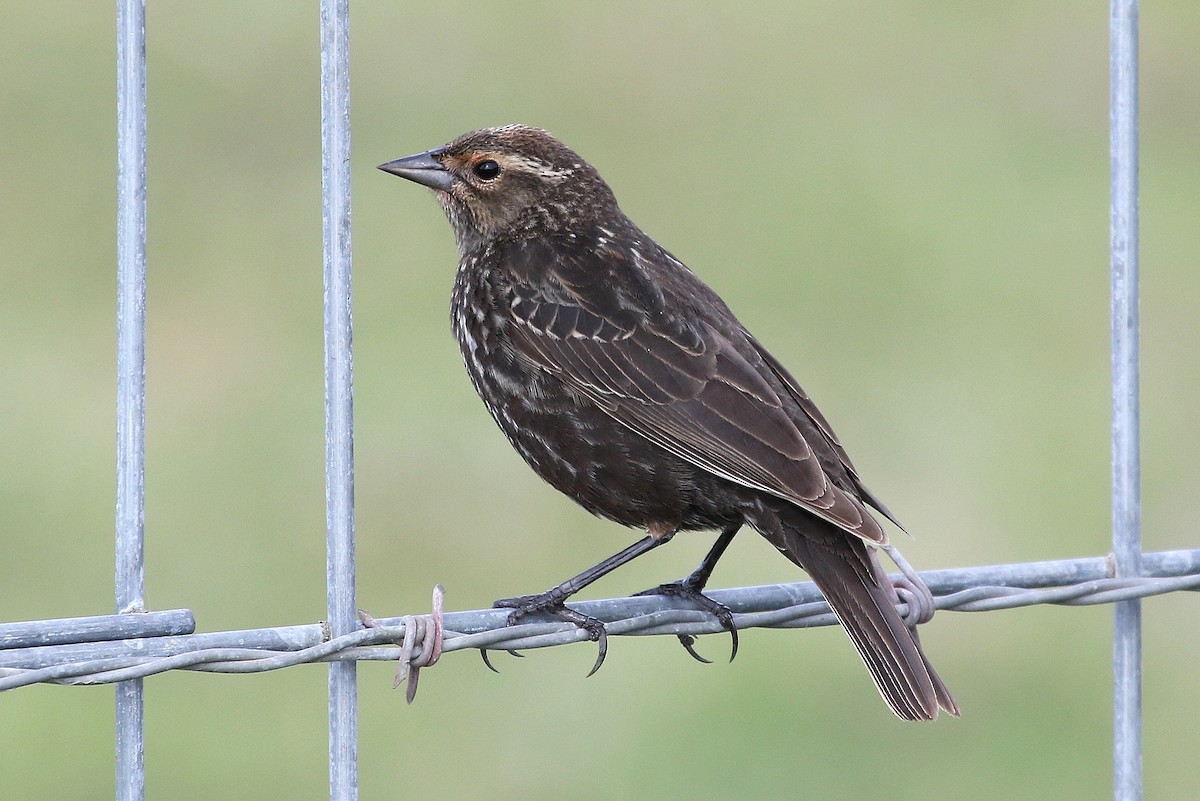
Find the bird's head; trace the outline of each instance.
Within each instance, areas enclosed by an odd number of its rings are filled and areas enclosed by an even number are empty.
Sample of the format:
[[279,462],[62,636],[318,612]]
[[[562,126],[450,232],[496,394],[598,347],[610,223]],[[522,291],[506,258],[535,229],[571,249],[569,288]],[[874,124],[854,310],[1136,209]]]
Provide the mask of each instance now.
[[405,178],[433,189],[455,232],[460,252],[465,254],[500,236],[519,237],[524,230],[548,233],[569,229],[581,219],[616,208],[612,193],[593,167],[546,131],[520,124],[471,131],[436,149],[381,164],[379,169]]

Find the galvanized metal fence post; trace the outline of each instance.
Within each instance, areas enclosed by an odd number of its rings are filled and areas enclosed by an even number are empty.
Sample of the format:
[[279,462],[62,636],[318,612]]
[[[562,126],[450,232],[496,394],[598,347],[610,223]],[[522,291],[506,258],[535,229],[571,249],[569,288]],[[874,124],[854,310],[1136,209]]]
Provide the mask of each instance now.
[[[117,0],[118,104],[118,175],[117,250],[118,271],[116,574],[116,606],[119,613],[144,610],[144,505],[146,173],[145,16],[144,0]],[[141,801],[144,797],[144,701],[142,679],[120,682],[116,689],[116,798],[120,801]]]
[[[321,0],[321,42],[325,343],[327,550],[328,623],[334,637],[349,633],[356,629],[355,577],[352,358],[349,49],[348,0]],[[330,796],[335,801],[354,801],[357,797],[357,695],[355,662],[332,662],[329,667],[329,724]]]
[[[1112,545],[1118,577],[1136,577],[1141,573],[1139,383],[1138,204],[1138,0],[1110,0],[1110,89],[1112,368]],[[1141,600],[1134,599],[1117,603],[1114,616],[1114,798],[1118,801],[1138,801],[1142,795],[1141,704]]]

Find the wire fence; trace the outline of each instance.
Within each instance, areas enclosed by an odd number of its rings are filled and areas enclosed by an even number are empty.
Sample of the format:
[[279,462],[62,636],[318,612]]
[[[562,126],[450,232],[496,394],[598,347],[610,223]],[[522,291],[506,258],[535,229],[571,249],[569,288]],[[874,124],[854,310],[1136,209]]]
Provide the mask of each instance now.
[[[118,207],[117,230],[117,265],[118,277],[116,563],[116,612],[137,613],[144,610],[145,334],[146,330],[146,87],[145,0],[119,0],[117,7]],[[116,801],[142,801],[145,796],[144,735],[144,693],[140,678],[118,684],[116,691]]]
[[[1112,454],[1112,545],[1117,576],[1137,577],[1142,571],[1140,465],[1138,155],[1138,36],[1139,10],[1137,0],[1110,0],[1110,268],[1111,292]],[[1114,615],[1114,796],[1117,801],[1137,801],[1142,795],[1141,605],[1137,599],[1118,602]]]
[[[582,641],[589,635],[572,625],[547,621],[507,627],[507,610],[478,610],[360,621],[355,610],[348,0],[321,1],[322,152],[324,212],[328,620],[307,625],[197,634],[190,610],[145,611],[143,566],[146,230],[146,81],[144,0],[117,0],[118,205],[116,615],[0,624],[0,691],[45,682],[64,684],[116,683],[117,800],[140,801],[145,797],[143,678],[172,669],[230,673],[263,672],[311,662],[329,662],[329,762],[331,799],[357,799],[357,701],[355,663],[364,660],[399,660],[414,692],[418,668],[437,659],[436,651],[532,649]],[[1079,559],[923,572],[939,609],[978,612],[1040,604],[1114,604],[1114,799],[1124,801],[1141,799],[1141,597],[1200,588],[1200,549],[1143,554],[1141,550],[1138,339],[1138,2],[1110,0],[1111,264],[1112,308],[1112,555]],[[837,622],[815,587],[808,582],[711,591],[712,597],[732,609],[737,628],[828,626]],[[700,635],[723,631],[714,617],[660,595],[573,603],[581,612],[604,621],[613,635]]]
[[[335,637],[328,623],[197,634],[190,610],[170,610],[165,612],[0,624],[0,691],[37,683],[98,684],[128,681],[180,668],[225,673],[265,672],[307,663],[397,660],[421,665],[434,649],[433,629],[416,616],[372,620],[372,626]],[[1101,557],[932,571],[921,574],[941,611],[982,612],[1041,604],[1082,605],[1117,603],[1182,590],[1200,590],[1200,549],[1144,554],[1142,576],[1117,578],[1113,558]],[[441,614],[445,652],[473,649],[507,651],[557,646],[587,640],[587,633],[572,624],[546,622],[507,626],[508,610],[488,609]],[[713,598],[731,608],[737,628],[799,628],[837,624],[831,609],[811,581],[710,591]],[[603,621],[610,635],[723,634],[724,630],[711,614],[687,607],[686,601],[662,595],[573,602],[572,607]]]

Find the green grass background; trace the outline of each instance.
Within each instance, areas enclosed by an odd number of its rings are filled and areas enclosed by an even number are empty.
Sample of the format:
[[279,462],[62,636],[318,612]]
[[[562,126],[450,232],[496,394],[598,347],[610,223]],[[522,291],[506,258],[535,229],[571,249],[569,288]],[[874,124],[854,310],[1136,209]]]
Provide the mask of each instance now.
[[[1109,549],[1107,3],[734,4],[357,2],[352,10],[352,70],[359,603],[379,616],[423,611],[436,581],[455,610],[542,589],[627,544],[635,534],[591,518],[536,480],[498,434],[466,381],[446,320],[455,256],[450,230],[428,193],[373,170],[379,162],[429,148],[473,127],[519,121],[549,128],[598,166],[633,219],[707,279],[822,404],[868,481],[916,535],[903,550],[922,569],[1102,554]],[[415,706],[390,690],[392,665],[361,667],[361,796],[497,799],[1100,798],[1110,787],[1110,608],[1037,608],[978,615],[943,613],[922,634],[929,653],[961,704],[964,718],[917,726],[892,719],[840,631],[746,632],[735,664],[697,665],[669,638],[614,640],[606,668],[584,681],[594,651],[582,645],[498,660],[498,677],[470,654],[453,654],[424,676]],[[204,631],[318,621],[325,615],[318,12],[315,3],[161,1],[149,8],[147,599],[153,608],[190,607]],[[115,26],[111,4],[6,2],[0,47],[0,620],[108,613],[112,611],[115,315]],[[1196,546],[1200,298],[1200,5],[1185,1],[1146,3],[1142,23],[1142,211],[1145,548]],[[303,667],[261,676],[166,675],[147,680],[147,796],[158,799],[326,797],[325,670]],[[101,799],[113,797],[112,689],[36,686],[0,696],[0,774],[7,799]],[[1190,798],[1197,784],[1197,598],[1178,594],[1145,603],[1145,765],[1147,799]],[[594,596],[625,594],[690,571],[711,539],[687,536],[595,587]],[[750,533],[740,538],[713,579],[720,587],[802,578]],[[720,657],[727,641],[705,637],[701,649]]]

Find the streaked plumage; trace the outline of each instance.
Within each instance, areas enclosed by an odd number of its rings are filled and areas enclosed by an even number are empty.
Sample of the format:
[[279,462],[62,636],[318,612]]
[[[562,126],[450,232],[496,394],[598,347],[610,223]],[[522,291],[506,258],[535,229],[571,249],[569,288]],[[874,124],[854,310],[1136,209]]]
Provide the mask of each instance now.
[[611,191],[593,167],[546,132],[520,125],[472,131],[436,150],[383,165],[384,169],[433,188],[454,229],[461,257],[451,305],[453,327],[474,386],[510,442],[538,474],[591,512],[658,536],[675,530],[733,529],[745,521],[812,576],[843,623],[889,706],[903,719],[933,719],[940,707],[957,715],[955,703],[894,608],[894,593],[870,545],[887,543],[887,535],[867,505],[891,520],[893,515],[867,490],[828,423],[792,376],[740,323],[717,295],[621,212]]

